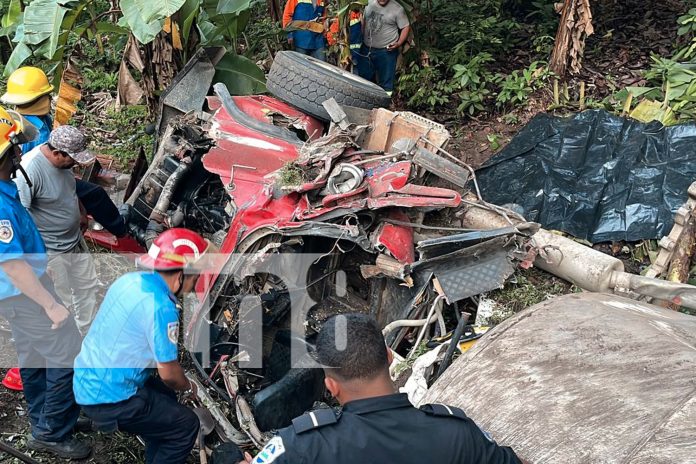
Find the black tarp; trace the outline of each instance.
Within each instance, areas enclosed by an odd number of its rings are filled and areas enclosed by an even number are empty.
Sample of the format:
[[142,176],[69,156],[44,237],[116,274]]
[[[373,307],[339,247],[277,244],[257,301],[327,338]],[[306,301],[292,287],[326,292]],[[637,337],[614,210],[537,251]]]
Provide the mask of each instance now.
[[687,199],[687,189],[696,178],[696,124],[687,124],[665,127],[659,122],[643,123],[627,118],[618,117],[601,110],[590,110],[565,119],[541,113],[527,124],[505,149],[490,159],[477,173],[483,199],[499,205],[514,203],[523,206],[526,220],[538,222],[547,229],[563,231],[594,243],[608,241],[655,239],[668,234],[673,224],[674,213]]

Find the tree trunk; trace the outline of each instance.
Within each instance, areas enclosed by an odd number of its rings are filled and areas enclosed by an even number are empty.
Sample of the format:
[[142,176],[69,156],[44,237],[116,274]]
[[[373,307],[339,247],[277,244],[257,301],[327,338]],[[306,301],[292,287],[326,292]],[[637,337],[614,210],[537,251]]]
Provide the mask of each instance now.
[[280,22],[282,18],[282,12],[280,7],[279,0],[267,0],[268,9],[269,15],[272,21],[276,22]]
[[569,65],[572,75],[580,71],[586,36],[593,34],[592,19],[589,0],[564,0],[561,11],[561,17],[555,41],[555,45],[550,60],[550,69],[561,78],[565,75]]

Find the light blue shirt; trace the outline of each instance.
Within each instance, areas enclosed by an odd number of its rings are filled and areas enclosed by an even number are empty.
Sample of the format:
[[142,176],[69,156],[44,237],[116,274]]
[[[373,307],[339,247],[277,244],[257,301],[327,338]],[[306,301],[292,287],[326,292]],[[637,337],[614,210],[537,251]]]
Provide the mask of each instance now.
[[[25,260],[32,268],[37,277],[41,277],[45,274],[47,262],[46,249],[38,230],[29,214],[20,202],[17,187],[13,181],[0,181],[0,263],[15,260]],[[7,275],[0,268],[0,300],[16,296],[21,293],[12,283]]]
[[21,148],[24,155],[34,148],[47,142],[49,139],[53,124],[51,117],[47,115],[43,116],[30,115],[26,115],[23,117],[31,123],[31,124],[35,126],[38,132],[38,136],[33,140],[22,145]]
[[82,346],[81,352],[76,359],[73,387],[77,403],[81,405],[91,405],[115,403],[129,399],[144,385],[158,363],[164,363],[177,360],[177,345],[179,322],[175,298],[159,273],[133,272],[120,277],[109,289]]

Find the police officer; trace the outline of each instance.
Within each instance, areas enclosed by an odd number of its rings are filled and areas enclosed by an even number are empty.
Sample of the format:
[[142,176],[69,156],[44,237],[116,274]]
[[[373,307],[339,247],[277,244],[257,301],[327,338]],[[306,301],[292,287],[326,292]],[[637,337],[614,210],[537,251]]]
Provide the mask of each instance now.
[[[116,280],[109,289],[75,362],[75,376],[74,389],[77,401],[99,429],[106,431],[118,430],[139,435],[146,443],[145,459],[148,464],[185,464],[195,442],[199,427],[199,420],[193,411],[177,402],[175,391],[194,393],[195,385],[185,375],[177,359],[177,345],[179,330],[179,318],[176,302],[178,297],[192,290],[197,279],[196,266],[202,264],[202,256],[213,246],[196,233],[186,229],[173,228],[164,232],[155,239],[147,254],[138,258],[137,265],[149,271],[129,273]],[[154,377],[155,370],[160,377]]]
[[10,323],[17,353],[32,432],[27,442],[27,448],[51,452],[63,458],[82,459],[91,454],[91,445],[72,437],[80,413],[72,392],[72,363],[79,350],[80,336],[73,318],[57,297],[52,283],[46,274],[46,250],[40,235],[29,214],[20,202],[16,185],[11,179],[17,171],[21,152],[18,145],[35,137],[36,130],[18,114],[11,114],[0,106],[0,312]]
[[404,464],[441,463],[474,464],[501,463],[520,463],[519,459],[510,448],[500,446],[490,439],[458,408],[442,405],[427,405],[417,409],[411,405],[406,394],[397,394],[388,372],[391,357],[380,330],[373,318],[359,314],[335,316],[326,322],[319,335],[316,348],[318,360],[325,367],[325,386],[343,407],[339,415],[331,409],[319,409],[294,419],[291,426],[280,431],[251,462],[255,464],[284,463],[300,464],[311,463],[397,463]]

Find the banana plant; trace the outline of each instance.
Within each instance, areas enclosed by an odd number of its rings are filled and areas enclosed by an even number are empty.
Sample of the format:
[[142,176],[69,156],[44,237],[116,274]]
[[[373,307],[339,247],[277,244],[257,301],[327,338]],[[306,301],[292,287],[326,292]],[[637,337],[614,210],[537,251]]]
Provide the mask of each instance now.
[[[86,36],[91,36],[100,44],[102,34],[132,34],[141,45],[146,46],[151,43],[163,32],[170,35],[174,48],[179,50],[183,63],[200,47],[221,44],[228,46],[230,58],[224,60],[226,70],[234,70],[235,81],[242,80],[235,90],[239,92],[263,90],[263,72],[250,60],[242,56],[236,56],[236,40],[243,32],[249,20],[251,7],[262,0],[119,0],[121,16],[117,25],[103,19],[114,11],[96,12],[96,0],[11,0],[7,12],[2,18],[0,25],[6,33],[14,28],[13,49],[4,70],[6,77],[32,57],[53,63],[56,83],[60,81],[64,62],[72,52],[72,47]],[[68,37],[79,39],[69,43]]]
[[71,43],[76,44],[86,34],[97,34],[97,40],[100,45],[99,33],[115,33],[126,34],[127,31],[101,19],[95,8],[96,0],[32,0],[26,1],[12,0],[8,12],[2,19],[2,28],[14,28],[13,49],[4,71],[6,76],[10,74],[31,57],[53,63],[56,79],[59,80],[62,73],[63,59],[72,53],[68,40],[72,33],[79,39]]

